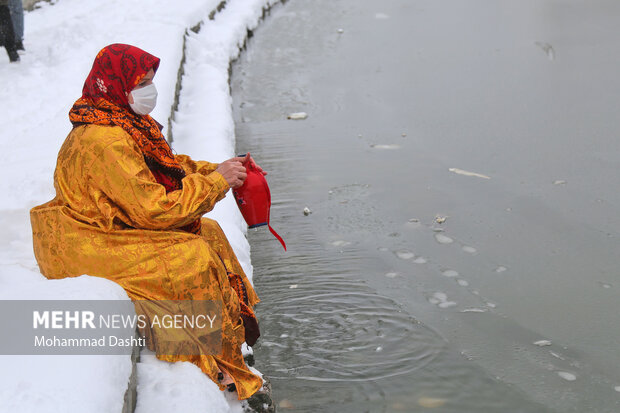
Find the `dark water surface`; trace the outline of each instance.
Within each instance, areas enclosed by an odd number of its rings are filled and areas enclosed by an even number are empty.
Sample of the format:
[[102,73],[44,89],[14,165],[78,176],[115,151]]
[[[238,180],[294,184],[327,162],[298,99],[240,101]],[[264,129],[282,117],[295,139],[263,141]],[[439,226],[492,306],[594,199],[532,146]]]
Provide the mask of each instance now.
[[[259,368],[272,379],[275,398],[284,411],[329,412],[620,412],[620,288],[618,167],[620,163],[619,118],[616,113],[619,90],[620,3],[600,1],[448,1],[292,0],[275,8],[249,42],[247,50],[233,67],[232,84],[238,151],[250,151],[267,171],[273,199],[272,223],[290,247],[286,254],[265,228],[250,232],[256,287],[263,301],[258,308],[263,336],[255,349]],[[287,120],[288,113],[308,112],[306,120]],[[479,175],[463,175],[462,169]]]

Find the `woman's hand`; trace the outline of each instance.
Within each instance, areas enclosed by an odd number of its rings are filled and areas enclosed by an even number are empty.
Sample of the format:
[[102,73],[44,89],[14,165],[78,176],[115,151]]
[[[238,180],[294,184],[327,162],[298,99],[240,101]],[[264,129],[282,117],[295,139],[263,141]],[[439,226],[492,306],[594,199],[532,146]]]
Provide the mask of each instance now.
[[220,173],[224,178],[232,189],[238,188],[242,186],[247,176],[246,172],[246,168],[242,164],[243,160],[247,158],[243,157],[236,157],[220,163],[216,169],[216,172]]
[[[245,156],[235,157],[220,163],[216,169],[226,180],[231,188],[234,189],[238,188],[242,186],[247,176],[246,168],[243,166],[248,162],[253,160],[249,152]],[[264,175],[267,175],[267,172],[263,170],[260,166],[255,163],[254,164],[258,171]]]
[[243,157],[235,158],[232,159],[241,159],[243,164],[250,161],[254,162],[254,164],[258,171],[264,175],[264,176],[267,175],[267,172],[265,171],[257,164],[254,161],[249,152]]

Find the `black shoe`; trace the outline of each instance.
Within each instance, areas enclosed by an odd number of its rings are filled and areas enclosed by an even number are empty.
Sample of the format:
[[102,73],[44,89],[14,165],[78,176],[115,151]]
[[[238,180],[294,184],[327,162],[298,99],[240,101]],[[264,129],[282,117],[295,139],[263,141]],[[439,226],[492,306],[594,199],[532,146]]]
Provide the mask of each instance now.
[[276,409],[273,401],[271,395],[272,391],[271,388],[271,384],[268,378],[263,377],[264,381],[262,387],[245,401],[250,411],[258,413],[275,413]]
[[21,40],[16,42],[16,49],[19,51],[25,51],[24,45],[23,44],[23,40],[22,42]]
[[10,62],[19,62],[20,60],[19,54],[18,54],[17,50],[7,50],[8,55],[10,60]]

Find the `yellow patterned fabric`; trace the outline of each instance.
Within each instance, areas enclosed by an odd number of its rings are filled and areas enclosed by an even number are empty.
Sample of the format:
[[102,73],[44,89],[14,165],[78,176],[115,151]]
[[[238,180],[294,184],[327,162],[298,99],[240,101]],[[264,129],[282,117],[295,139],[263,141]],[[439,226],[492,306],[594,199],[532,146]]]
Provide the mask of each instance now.
[[73,129],[60,150],[54,177],[56,198],[31,210],[34,250],[41,272],[48,278],[76,277],[85,274],[106,278],[116,282],[124,288],[132,300],[219,300],[223,301],[222,328],[222,354],[215,356],[180,356],[158,355],[160,359],[172,362],[189,361],[195,364],[217,384],[219,369],[224,368],[233,378],[240,399],[246,399],[262,386],[262,379],[252,373],[245,364],[240,348],[245,339],[238,296],[230,286],[227,270],[240,276],[247,290],[250,307],[259,301],[223,232],[215,220],[201,218],[201,233],[197,235],[178,229],[203,216],[224,196],[229,187],[222,175],[214,171],[218,165],[201,161],[197,162],[184,155],[176,155],[176,159],[186,172],[182,189],[166,193],[165,187],[157,183],[145,162],[140,149],[130,135],[119,126],[83,125]]

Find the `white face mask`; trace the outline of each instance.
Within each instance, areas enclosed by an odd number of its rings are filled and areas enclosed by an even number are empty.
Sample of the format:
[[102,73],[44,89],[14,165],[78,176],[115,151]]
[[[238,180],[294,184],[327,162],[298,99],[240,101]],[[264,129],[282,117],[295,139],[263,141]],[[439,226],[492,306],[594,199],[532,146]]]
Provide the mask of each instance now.
[[135,89],[130,92],[133,98],[134,104],[130,103],[131,109],[137,114],[142,115],[146,115],[150,113],[155,107],[157,102],[157,98],[158,94],[154,83],[148,85],[141,88]]

